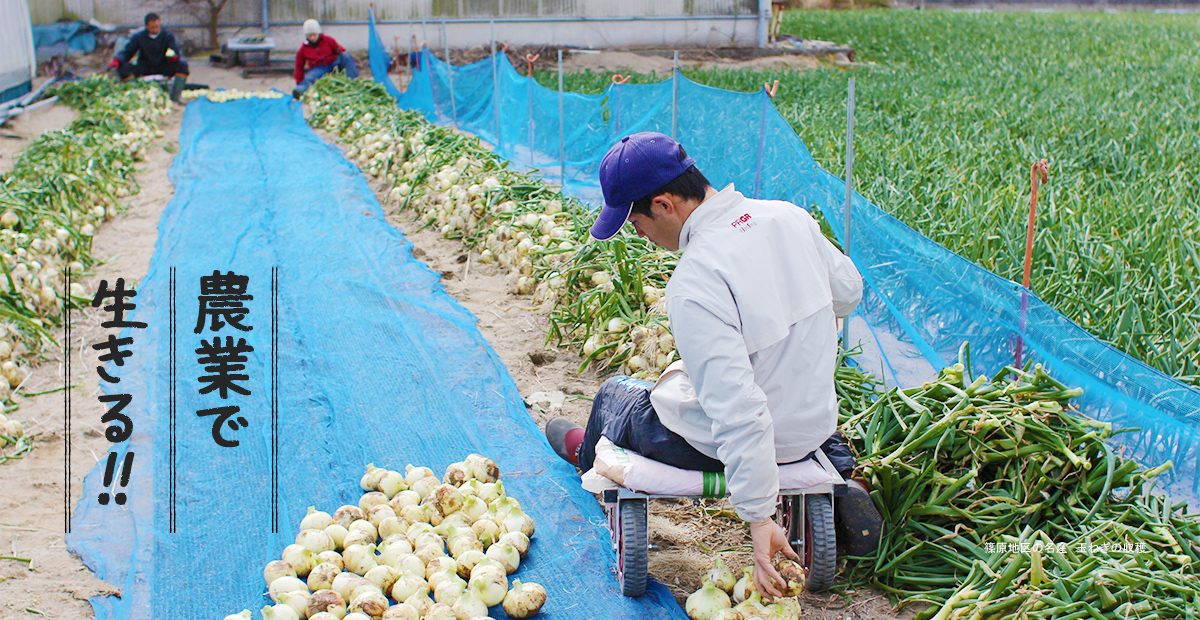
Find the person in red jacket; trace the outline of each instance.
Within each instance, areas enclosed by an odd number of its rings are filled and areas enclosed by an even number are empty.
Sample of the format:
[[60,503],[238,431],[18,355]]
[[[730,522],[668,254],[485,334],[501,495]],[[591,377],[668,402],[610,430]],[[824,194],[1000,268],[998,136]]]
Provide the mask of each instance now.
[[358,70],[353,57],[331,37],[322,34],[319,22],[313,19],[304,21],[303,31],[307,41],[299,48],[296,56],[294,78],[297,84],[292,94],[296,100],[314,83],[320,78],[338,68],[342,68],[349,78],[358,78]]

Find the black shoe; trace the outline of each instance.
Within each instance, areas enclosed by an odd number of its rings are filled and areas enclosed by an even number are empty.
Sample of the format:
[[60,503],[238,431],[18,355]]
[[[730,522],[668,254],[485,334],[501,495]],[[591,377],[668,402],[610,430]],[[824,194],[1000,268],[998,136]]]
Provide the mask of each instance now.
[[183,104],[181,97],[186,85],[186,79],[182,76],[175,76],[170,80],[169,93],[169,97],[175,104]]
[[299,91],[294,89],[292,92],[292,95],[294,100],[298,100],[300,99],[302,95]]
[[837,541],[848,555],[863,556],[871,554],[878,548],[883,526],[883,521],[865,487],[857,480],[847,480],[847,495],[836,500],[835,520],[837,528]]
[[578,448],[580,444],[576,444],[570,451],[567,446],[568,433],[575,430],[583,431],[583,427],[564,418],[559,417],[551,419],[546,425],[545,432],[548,442],[557,454],[566,461],[574,465],[578,465]]

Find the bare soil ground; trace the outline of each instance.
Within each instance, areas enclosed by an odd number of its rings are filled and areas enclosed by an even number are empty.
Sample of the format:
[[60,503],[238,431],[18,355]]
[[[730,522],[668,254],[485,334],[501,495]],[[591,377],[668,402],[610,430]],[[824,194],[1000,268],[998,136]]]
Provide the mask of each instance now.
[[[72,337],[71,414],[71,506],[65,505],[63,392],[18,399],[19,408],[10,417],[27,422],[27,432],[36,435],[35,448],[22,458],[0,465],[0,620],[48,617],[67,619],[95,617],[87,598],[120,590],[97,579],[64,545],[64,512],[81,499],[83,478],[106,450],[92,398],[98,392],[95,352],[87,346],[101,335],[97,314],[85,313],[74,317]],[[528,298],[512,294],[512,282],[492,266],[482,265],[456,241],[446,241],[430,230],[420,231],[406,214],[388,213],[389,221],[407,231],[417,257],[442,274],[446,289],[479,319],[479,328],[508,367],[523,397],[562,392],[567,398],[555,408],[546,400],[530,403],[530,413],[540,426],[552,416],[562,415],[584,424],[590,409],[590,398],[602,380],[592,373],[576,374],[581,358],[565,350],[547,351],[543,344],[548,308],[532,307]],[[736,572],[749,562],[747,531],[731,518],[728,504],[712,503],[705,510],[688,502],[662,502],[652,507],[652,537],[651,574],[668,584],[680,600],[696,588],[718,550]],[[136,177],[143,192],[123,201],[126,211],[99,228],[94,240],[94,253],[104,261],[85,285],[93,288],[100,278],[140,281],[146,275],[157,236],[157,220],[174,192],[167,175],[182,119],[181,107],[164,120],[164,137],[151,145]],[[885,598],[877,591],[861,591],[804,598],[807,618],[912,618],[912,612],[893,613]],[[0,130],[0,170],[10,169],[12,156],[42,132],[64,127],[75,115],[63,106],[52,106],[27,115]],[[194,63],[191,81],[218,87],[258,90],[274,88],[287,92],[293,85],[289,75],[244,79],[236,72]],[[63,355],[52,352],[36,367],[22,392],[35,393],[63,385]]]

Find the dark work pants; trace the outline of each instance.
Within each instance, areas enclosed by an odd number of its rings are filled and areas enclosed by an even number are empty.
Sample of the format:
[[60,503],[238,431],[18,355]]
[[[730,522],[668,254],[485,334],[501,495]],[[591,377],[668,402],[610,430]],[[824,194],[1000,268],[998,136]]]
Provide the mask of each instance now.
[[138,63],[121,62],[117,68],[118,75],[122,81],[134,76],[140,77],[152,75],[162,75],[168,77],[175,75],[189,75],[189,70],[186,60],[180,59],[173,61],[165,61],[156,65],[145,63],[139,58]]
[[[579,464],[587,472],[595,458],[595,448],[602,434],[618,446],[635,451],[646,457],[681,469],[711,472],[724,472],[723,463],[699,452],[680,436],[662,425],[650,402],[650,390],[654,384],[622,376],[606,380],[596,394],[583,441],[579,448]],[[856,465],[853,455],[839,432],[835,433],[820,446],[835,468],[847,479]],[[812,453],[799,461],[814,458]]]

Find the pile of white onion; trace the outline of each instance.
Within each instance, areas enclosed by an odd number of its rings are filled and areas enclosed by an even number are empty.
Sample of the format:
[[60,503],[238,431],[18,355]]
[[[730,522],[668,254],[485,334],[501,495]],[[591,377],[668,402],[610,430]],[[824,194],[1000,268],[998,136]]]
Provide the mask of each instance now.
[[220,103],[243,99],[254,98],[271,99],[284,97],[286,94],[278,91],[244,91],[236,89],[224,89],[220,90],[204,89],[185,90],[181,95],[181,99],[188,100],[204,97],[215,103]]
[[[474,453],[461,462],[450,465],[440,480],[429,468],[407,465],[405,474],[369,465],[359,484],[364,492],[357,506],[345,505],[330,514],[311,508],[301,522],[295,543],[283,549],[282,559],[268,563],[263,572],[273,606],[263,607],[264,620],[379,620],[384,619],[487,620],[489,607],[501,605],[510,618],[528,618],[537,614],[547,598],[542,585],[508,580],[528,552],[535,525],[516,499],[506,495],[495,462]],[[225,620],[251,618],[246,610]]]
[[781,589],[783,596],[770,604],[765,604],[754,583],[752,566],[744,568],[742,577],[736,580],[732,572],[727,568],[722,559],[717,558],[712,569],[706,576],[702,587],[687,598],[685,609],[691,620],[799,620],[802,610],[797,597],[804,590],[805,572],[800,565],[790,560],[782,559],[774,566],[787,583]]

